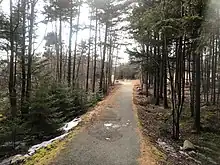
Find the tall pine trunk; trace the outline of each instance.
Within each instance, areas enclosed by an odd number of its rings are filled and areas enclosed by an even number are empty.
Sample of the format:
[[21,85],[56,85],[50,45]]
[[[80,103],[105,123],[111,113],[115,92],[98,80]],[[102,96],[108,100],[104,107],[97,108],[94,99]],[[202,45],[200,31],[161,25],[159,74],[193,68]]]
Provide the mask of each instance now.
[[104,41],[103,56],[101,66],[101,70],[100,83],[99,90],[105,92],[102,90],[104,90],[103,86],[104,74],[105,60],[106,52],[107,48],[107,44],[108,32],[108,21],[106,21],[105,28],[105,37]]
[[[155,52],[157,61],[156,74],[156,100],[155,105],[159,105],[160,103],[160,98],[159,94],[160,96],[160,90],[159,92],[160,88],[160,46],[156,46],[158,47],[155,47]],[[155,40],[158,40],[159,42],[159,34],[155,34]]]
[[168,59],[167,44],[167,39],[165,35],[164,37],[164,53],[163,51],[164,59],[164,88],[163,86],[164,90],[164,107],[165,109],[168,108],[167,92],[167,63]]
[[26,89],[25,91],[26,86],[25,88],[26,83],[26,79],[25,62],[25,54],[26,46],[25,42],[26,32],[26,0],[22,0],[22,13],[23,11],[22,16],[23,14],[22,19],[23,17],[22,24],[22,41],[21,58],[21,70],[22,74],[21,81],[21,111],[23,114],[23,104],[25,99],[25,95]]
[[93,80],[92,85],[92,92],[94,93],[95,92],[96,82],[96,69],[97,65],[96,67],[97,59],[97,34],[98,24],[97,11],[97,7],[96,10],[96,15],[95,13],[96,17],[95,30],[95,37],[94,50],[94,54],[93,69],[93,77],[92,82]]
[[[195,28],[194,26],[193,35],[194,40],[193,49],[195,50],[194,53],[195,58],[196,68],[196,94],[195,112],[195,127],[198,134],[200,131],[200,90],[201,86],[200,77],[201,79],[200,72],[200,56],[199,43],[198,38],[200,37],[201,33],[199,30],[201,27],[202,22],[200,19],[199,23],[198,21]],[[198,7],[198,16],[202,18],[205,7],[205,3],[204,5],[203,2],[199,2]],[[203,53],[202,50],[201,53]]]
[[12,17],[13,12],[13,8],[12,4],[13,6],[12,0],[10,0],[10,51],[11,55],[10,55],[9,78],[9,97],[11,109],[11,113],[12,117],[15,117],[17,113],[17,108],[16,103],[17,105],[16,95],[16,91],[14,81],[14,37],[13,20],[13,15]]
[[72,54],[72,41],[73,25],[73,5],[72,0],[70,1],[71,5],[70,20],[70,25],[69,40],[69,45],[68,60],[68,70],[67,77],[68,85],[70,88],[71,84],[71,70]]
[[62,11],[60,8],[59,23],[59,45],[60,49],[59,56],[60,54],[59,63],[60,61],[59,66],[59,79],[58,80],[60,84],[62,80],[63,68],[63,57],[62,52],[63,54],[62,50],[63,52],[62,45]]
[[73,71],[72,84],[73,88],[75,88],[75,84],[76,72],[75,74],[76,68],[76,63],[77,49],[78,36],[79,28],[79,23],[80,13],[80,9],[81,7],[79,3],[78,6],[79,5],[78,10],[77,23],[76,28],[76,32],[75,36],[76,34],[75,41],[74,55],[73,64]]
[[92,26],[91,28],[92,20],[92,11],[91,13],[90,24],[89,29],[90,27],[89,34],[89,49],[88,47],[89,50],[87,60],[87,64],[86,79],[86,92],[88,92],[89,86],[89,82],[90,68],[90,63],[91,49],[91,38]]
[[31,3],[31,10],[30,19],[31,17],[30,22],[29,37],[28,53],[28,60],[27,69],[28,67],[27,74],[27,81],[26,94],[26,98],[28,102],[29,100],[31,91],[31,87],[32,71],[32,55],[33,57],[32,50],[32,46],[33,34],[34,18],[34,10],[36,2],[35,1]]
[[211,101],[214,105],[215,103],[215,88],[214,90],[215,84],[215,37],[213,33],[212,38],[212,80],[211,78],[212,82],[212,88],[211,97]]

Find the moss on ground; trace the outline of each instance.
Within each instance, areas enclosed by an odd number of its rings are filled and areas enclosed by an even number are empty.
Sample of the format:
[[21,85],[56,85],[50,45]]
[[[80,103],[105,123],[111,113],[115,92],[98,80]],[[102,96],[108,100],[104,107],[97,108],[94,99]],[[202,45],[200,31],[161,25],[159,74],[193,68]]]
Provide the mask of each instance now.
[[71,131],[69,135],[66,136],[63,140],[59,140],[54,142],[46,147],[39,150],[32,156],[27,159],[24,164],[25,165],[49,165],[56,157],[68,144],[79,132],[83,130],[84,127],[90,120],[89,112],[85,114],[80,118],[82,118],[82,122],[72,131]]
[[184,140],[187,139],[197,146],[197,152],[198,154],[194,157],[199,160],[205,164],[220,164],[220,121],[219,108],[216,106],[206,106],[201,108],[201,132],[200,134],[196,134],[193,132],[194,120],[189,114],[190,114],[190,109],[189,107],[185,107],[181,118],[181,123],[180,121],[182,139]]
[[54,142],[46,147],[39,150],[32,156],[25,161],[24,165],[47,165],[51,163],[54,158],[56,158],[56,157],[65,147],[75,136],[81,129],[81,126],[79,126],[62,140],[59,140]]

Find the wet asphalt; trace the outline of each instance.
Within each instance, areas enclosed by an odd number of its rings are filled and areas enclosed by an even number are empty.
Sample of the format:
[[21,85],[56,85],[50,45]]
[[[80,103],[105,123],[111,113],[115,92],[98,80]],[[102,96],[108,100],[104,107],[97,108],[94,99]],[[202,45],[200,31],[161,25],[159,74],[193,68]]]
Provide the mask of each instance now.
[[136,165],[138,164],[137,160],[139,156],[140,152],[140,141],[139,136],[137,130],[137,125],[132,108],[132,83],[127,83],[120,86],[120,88],[113,97],[115,103],[105,105],[100,115],[96,121],[84,131],[80,133],[73,138],[66,147],[57,157],[51,165]]

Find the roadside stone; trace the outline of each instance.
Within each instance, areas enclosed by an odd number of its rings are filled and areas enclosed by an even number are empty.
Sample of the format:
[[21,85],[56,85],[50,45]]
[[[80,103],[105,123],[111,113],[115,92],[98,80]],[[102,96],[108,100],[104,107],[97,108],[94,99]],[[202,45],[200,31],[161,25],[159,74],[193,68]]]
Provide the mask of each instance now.
[[182,150],[186,150],[184,151],[189,150],[195,150],[195,146],[193,145],[194,144],[189,141],[190,140],[185,140],[183,144]]

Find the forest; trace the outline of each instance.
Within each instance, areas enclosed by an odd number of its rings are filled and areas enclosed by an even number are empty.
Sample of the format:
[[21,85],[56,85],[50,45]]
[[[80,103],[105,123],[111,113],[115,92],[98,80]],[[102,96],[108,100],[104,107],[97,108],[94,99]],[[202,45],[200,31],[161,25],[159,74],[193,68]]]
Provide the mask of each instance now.
[[[108,94],[114,86],[115,80],[122,79],[135,79],[140,78],[140,84],[134,87],[134,103],[138,105],[138,116],[145,135],[150,137],[158,145],[166,143],[171,144],[174,148],[165,147],[171,160],[171,164],[175,164],[177,157],[173,149],[177,150],[180,155],[186,152],[179,151],[179,146],[186,142],[190,150],[195,150],[198,152],[189,152],[188,157],[195,164],[220,164],[220,117],[219,113],[220,95],[220,12],[220,3],[216,0],[81,0],[0,0],[0,160],[19,153],[25,153],[29,147],[62,134],[60,128],[65,123],[86,113],[90,107],[94,106]],[[129,56],[129,63],[122,61],[125,53]],[[182,164],[194,164],[183,161]],[[125,52],[121,51],[126,48]]]
[[130,32],[135,40],[138,44],[138,46],[126,51],[130,54],[130,59],[132,63],[139,64],[141,69],[141,84],[138,88],[140,95],[144,94],[143,100],[139,102],[146,110],[140,110],[139,114],[147,134],[158,134],[152,136],[155,138],[164,138],[174,144],[182,145],[184,140],[189,140],[196,145],[200,155],[196,153],[190,153],[195,157],[200,158],[200,164],[219,164],[219,146],[220,132],[219,128],[220,124],[219,119],[220,87],[219,65],[220,59],[219,12],[220,3],[216,0],[158,0],[144,0],[137,3],[129,17],[130,23]]
[[[57,0],[0,0],[0,23],[0,87],[0,160],[16,154],[24,152],[31,146],[60,135],[61,131],[59,129],[64,123],[70,121],[86,112],[89,107],[93,106],[106,95],[107,95],[116,78],[111,76],[118,73],[119,64],[124,61],[120,55],[120,48],[127,44],[123,40],[122,22],[126,21],[124,17],[126,9],[130,2],[122,2],[111,0],[107,1]],[[83,22],[85,10],[89,15],[87,20]],[[39,30],[44,32],[42,41],[38,38],[43,34],[39,34]],[[88,33],[88,36],[82,38],[83,33]]]

